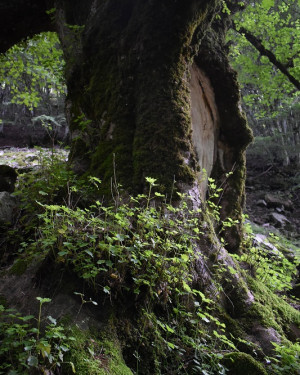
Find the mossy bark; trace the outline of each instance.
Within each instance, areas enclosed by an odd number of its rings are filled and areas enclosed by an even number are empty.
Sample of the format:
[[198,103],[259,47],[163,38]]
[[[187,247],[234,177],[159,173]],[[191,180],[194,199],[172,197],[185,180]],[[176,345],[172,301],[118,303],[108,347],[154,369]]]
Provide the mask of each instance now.
[[[239,93],[235,73],[230,69],[224,45],[225,21],[213,21],[220,1],[200,1],[190,0],[186,2],[168,1],[123,0],[119,1],[100,1],[90,2],[89,11],[80,12],[80,7],[69,7],[67,1],[59,4],[56,18],[67,61],[67,74],[69,95],[67,107],[73,135],[71,158],[74,169],[81,173],[97,175],[103,180],[103,192],[110,195],[112,177],[129,192],[143,191],[145,176],[157,178],[162,192],[170,194],[175,181],[176,188],[182,192],[192,193],[195,201],[200,202],[201,183],[200,170],[208,167],[200,160],[209,158],[213,175],[220,184],[226,182],[222,202],[222,218],[240,219],[244,196],[245,165],[244,150],[252,137],[239,106]],[[218,115],[211,144],[194,144],[192,135],[191,96],[191,71],[194,63],[199,66],[204,76],[208,76],[210,96],[216,104]],[[229,248],[236,251],[240,244],[241,231],[239,224],[229,230],[226,238]],[[207,99],[208,95],[202,86],[203,96],[195,99],[203,102],[202,110],[213,114]],[[230,170],[234,174],[227,180],[225,176]]]
[[[128,1],[115,1],[97,2],[95,13],[88,16],[89,22],[86,26],[81,39],[82,45],[80,50],[67,61],[69,98],[72,104],[70,110],[71,128],[75,137],[72,150],[73,161],[80,171],[99,175],[109,186],[114,167],[120,183],[126,188],[141,190],[145,176],[157,177],[164,190],[170,190],[174,179],[192,185],[195,176],[196,162],[191,141],[189,85],[188,80],[190,66],[195,52],[191,47],[195,37],[195,30],[201,25],[203,29],[197,39],[202,38],[211,21],[217,1],[189,1],[184,3],[171,1],[164,2]],[[60,28],[63,45],[68,49],[70,34]],[[65,22],[68,18],[69,10],[66,5],[63,9]],[[115,155],[115,166],[113,166],[113,155]]]
[[[230,217],[240,220],[244,197],[245,166],[244,150],[252,137],[239,107],[239,95],[235,72],[230,69],[227,58],[224,38],[228,16],[222,14],[222,20],[215,19],[215,13],[221,9],[221,1],[202,1],[190,0],[183,2],[171,0],[163,1],[129,0],[85,1],[84,6],[81,1],[43,1],[37,6],[34,1],[26,2],[26,11],[22,11],[25,1],[17,0],[9,3],[0,0],[0,8],[8,22],[12,23],[22,13],[22,22],[17,22],[13,33],[7,34],[8,26],[4,23],[0,38],[0,50],[5,50],[20,39],[45,30],[58,30],[64,51],[67,65],[66,72],[69,96],[66,106],[73,136],[73,142],[71,156],[74,168],[79,172],[96,175],[104,180],[103,191],[110,195],[111,179],[115,170],[118,182],[128,191],[143,191],[144,176],[157,177],[162,192],[170,193],[175,179],[177,189],[193,194],[194,198],[200,195],[199,169],[207,167],[199,159],[199,150],[203,146],[204,151],[214,155],[212,174],[225,188],[222,197],[222,218]],[[206,151],[207,145],[195,145],[192,138],[190,74],[195,63],[210,80],[210,90],[214,92],[218,115],[215,137],[210,150]],[[240,225],[236,225],[226,232],[228,248],[235,252],[239,248],[241,235]],[[56,13],[49,16],[45,11],[56,6]],[[230,171],[234,173],[228,180],[225,175]],[[203,101],[208,96],[203,90]]]

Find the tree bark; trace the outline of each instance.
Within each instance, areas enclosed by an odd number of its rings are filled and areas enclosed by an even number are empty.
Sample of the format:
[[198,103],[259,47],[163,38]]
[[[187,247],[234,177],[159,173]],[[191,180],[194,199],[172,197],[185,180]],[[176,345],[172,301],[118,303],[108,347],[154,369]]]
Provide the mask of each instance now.
[[3,53],[13,45],[19,42],[23,39],[31,37],[44,31],[55,31],[55,26],[51,21],[51,17],[46,12],[54,6],[53,1],[51,0],[14,0],[10,1],[4,0],[0,0],[0,12],[1,16],[0,31],[0,53]]
[[[116,173],[118,183],[129,193],[143,191],[145,177],[157,178],[159,189],[170,197],[174,188],[180,192],[189,194],[194,207],[204,207],[207,194],[207,177],[211,175],[224,190],[216,204],[221,206],[221,221],[228,218],[240,220],[223,234],[229,251],[238,251],[242,240],[241,219],[244,197],[245,169],[245,150],[252,137],[244,115],[241,111],[239,91],[236,74],[229,66],[225,45],[225,33],[228,23],[226,14],[222,20],[215,19],[216,10],[220,2],[216,0],[86,0],[56,1],[56,12],[53,20],[65,53],[68,94],[66,108],[72,134],[71,162],[76,172],[95,175],[103,179],[103,193],[111,195],[111,182]],[[260,311],[254,310],[255,296],[251,293],[239,268],[217,238],[216,233],[220,228],[213,228],[204,208],[203,216],[206,221],[201,228],[204,232],[192,245],[197,258],[192,272],[193,276],[192,287],[211,295],[213,291],[218,312],[230,325],[251,334],[254,322],[258,321],[266,324]],[[137,300],[126,301],[129,317],[120,309],[118,317],[126,340],[131,343],[126,347],[133,359],[133,348],[140,346],[146,324],[130,330],[123,323],[138,324],[138,312],[130,304],[141,309]],[[147,363],[147,355],[153,351],[152,338],[142,359],[147,364],[141,373],[153,374],[153,362]],[[2,289],[7,290],[10,303],[15,298],[6,285],[15,286],[14,279],[7,277],[7,284],[2,283]],[[26,293],[30,293],[33,278],[28,276]],[[244,319],[240,327],[233,319]],[[2,42],[2,49],[7,48],[8,43]],[[256,308],[270,311],[257,304]],[[26,37],[26,30],[22,28],[22,35]],[[29,276],[37,271],[28,270]],[[46,275],[45,270],[40,271],[40,275]],[[246,336],[251,339],[256,342],[256,337]],[[11,42],[16,41],[19,37],[11,38]],[[31,303],[32,297],[23,302]]]
[[[103,192],[110,196],[112,176],[116,173],[118,182],[129,192],[143,191],[145,176],[154,177],[158,180],[160,191],[170,196],[175,184],[176,189],[192,195],[195,206],[200,206],[206,196],[206,182],[203,177],[203,169],[225,187],[222,198],[224,218],[230,216],[240,219],[244,196],[244,179],[245,175],[244,150],[252,137],[239,106],[239,93],[235,73],[230,69],[224,49],[224,23],[220,21],[211,28],[218,1],[190,1],[184,3],[171,0],[165,2],[138,0],[94,2],[85,18],[63,1],[57,12],[57,25],[67,61],[68,97],[68,111],[73,139],[71,154],[72,163],[77,172],[94,174],[103,179]],[[235,250],[239,247],[240,228],[238,224],[228,246]],[[84,26],[82,31],[70,28],[69,23]],[[232,171],[233,175],[228,179],[225,174]],[[75,48],[69,48],[73,37]]]

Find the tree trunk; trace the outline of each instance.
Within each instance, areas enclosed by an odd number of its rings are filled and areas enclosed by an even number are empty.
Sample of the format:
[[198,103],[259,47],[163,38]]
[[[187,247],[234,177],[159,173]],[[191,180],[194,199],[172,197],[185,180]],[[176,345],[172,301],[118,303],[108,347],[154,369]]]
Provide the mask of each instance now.
[[[111,182],[115,174],[124,191],[131,193],[144,191],[145,176],[157,178],[160,191],[170,196],[174,188],[190,195],[195,208],[204,207],[207,194],[207,177],[212,176],[224,190],[216,204],[221,206],[221,221],[229,218],[240,221],[225,231],[225,241],[230,251],[239,251],[241,238],[241,217],[244,200],[245,166],[244,150],[251,139],[251,134],[240,108],[240,98],[236,75],[229,66],[225,46],[226,15],[221,19],[215,17],[220,1],[206,0],[77,0],[71,1],[56,1],[55,22],[65,54],[68,95],[66,108],[72,134],[71,162],[78,173],[93,174],[103,179],[103,192],[110,196]],[[194,241],[193,250],[197,258],[192,270],[193,276],[192,287],[213,296],[217,313],[239,335],[256,342],[264,341],[253,336],[254,320],[259,330],[260,325],[280,327],[265,317],[276,301],[263,306],[262,292],[257,287],[258,303],[250,291],[240,269],[215,236],[215,231],[208,218],[205,233]],[[146,321],[138,321],[143,306],[130,294],[131,300],[124,302],[127,312],[117,310],[121,334],[131,343],[126,346],[132,362],[134,355],[133,348],[137,347],[144,355],[145,366],[140,373],[163,373],[153,353],[158,353],[150,332],[156,329]],[[14,286],[15,280],[7,277],[1,291],[5,293],[8,284]],[[118,309],[121,304],[117,299],[113,307],[100,306],[104,310]],[[184,303],[193,310],[190,295]],[[30,291],[33,277],[27,277],[27,284]],[[162,308],[157,302],[153,303],[158,313]],[[148,333],[145,347],[140,342]],[[190,373],[184,369],[172,373]],[[242,323],[236,322],[237,317],[243,319]],[[10,302],[15,297],[7,295]],[[282,315],[281,310],[275,317]],[[155,362],[156,370],[151,367]]]
[[[75,170],[80,173],[90,173],[103,179],[103,192],[110,196],[112,176],[116,173],[118,182],[129,192],[142,192],[146,176],[156,178],[162,192],[170,196],[174,183],[178,191],[188,193],[193,197],[194,205],[199,206],[205,198],[207,184],[203,169],[208,177],[212,175],[224,188],[222,218],[240,219],[243,204],[245,168],[243,152],[252,137],[239,107],[239,93],[235,74],[230,69],[224,49],[224,24],[220,21],[215,24],[215,31],[210,27],[216,12],[217,1],[144,1],[123,0],[119,1],[94,2],[85,16],[74,7],[68,8],[66,1],[57,12],[57,22],[67,61],[68,95],[68,110],[73,138],[71,157]],[[237,250],[240,240],[240,229],[237,225],[226,238],[231,249]],[[234,172],[230,177],[225,177],[228,172]],[[80,25],[86,25],[81,31]]]

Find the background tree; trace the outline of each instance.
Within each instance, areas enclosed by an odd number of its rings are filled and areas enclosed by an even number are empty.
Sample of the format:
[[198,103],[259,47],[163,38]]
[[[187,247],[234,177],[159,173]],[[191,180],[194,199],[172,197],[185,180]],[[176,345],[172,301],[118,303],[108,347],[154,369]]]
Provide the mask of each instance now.
[[[4,54],[0,55],[0,79],[1,83],[0,92],[1,102],[0,106],[1,120],[6,127],[11,124],[15,126],[21,125],[30,126],[39,123],[57,130],[57,126],[66,125],[64,113],[64,104],[66,93],[66,89],[64,75],[64,64],[63,53],[56,33],[50,32],[44,32],[13,46]],[[15,132],[21,132],[18,126]]]
[[[250,2],[245,10],[235,14],[233,21],[233,29],[229,35],[231,46],[231,62],[239,74],[239,80],[241,84],[243,100],[250,124],[257,136],[271,137],[273,146],[268,148],[269,154],[265,156],[273,161],[276,159],[287,166],[293,160],[299,163],[299,82],[300,78],[299,61],[299,39],[300,35],[299,18],[300,10],[298,1],[266,1]],[[260,145],[260,147],[266,146],[267,137]]]

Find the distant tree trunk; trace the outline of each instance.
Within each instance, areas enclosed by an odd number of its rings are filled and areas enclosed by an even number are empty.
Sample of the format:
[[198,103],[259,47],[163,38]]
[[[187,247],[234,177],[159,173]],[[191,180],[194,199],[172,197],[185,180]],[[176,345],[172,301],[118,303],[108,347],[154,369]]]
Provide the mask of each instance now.
[[[67,106],[73,137],[71,155],[73,166],[77,172],[94,174],[103,179],[104,192],[110,195],[111,181],[115,169],[118,182],[129,192],[142,191],[145,177],[157,178],[161,191],[170,196],[174,181],[178,190],[192,195],[194,203],[198,207],[205,198],[206,186],[203,169],[225,187],[222,199],[222,216],[240,219],[244,196],[244,182],[245,174],[244,151],[252,136],[239,107],[239,95],[235,72],[230,69],[224,49],[224,22],[218,21],[212,26],[219,1],[172,1],[121,0],[117,1],[91,1],[82,10],[79,4],[69,7],[67,1],[59,3],[56,19],[67,62],[68,97]],[[227,241],[231,249],[237,250],[240,240],[240,229],[239,225],[228,231]],[[230,177],[226,177],[227,172],[234,172]]]

